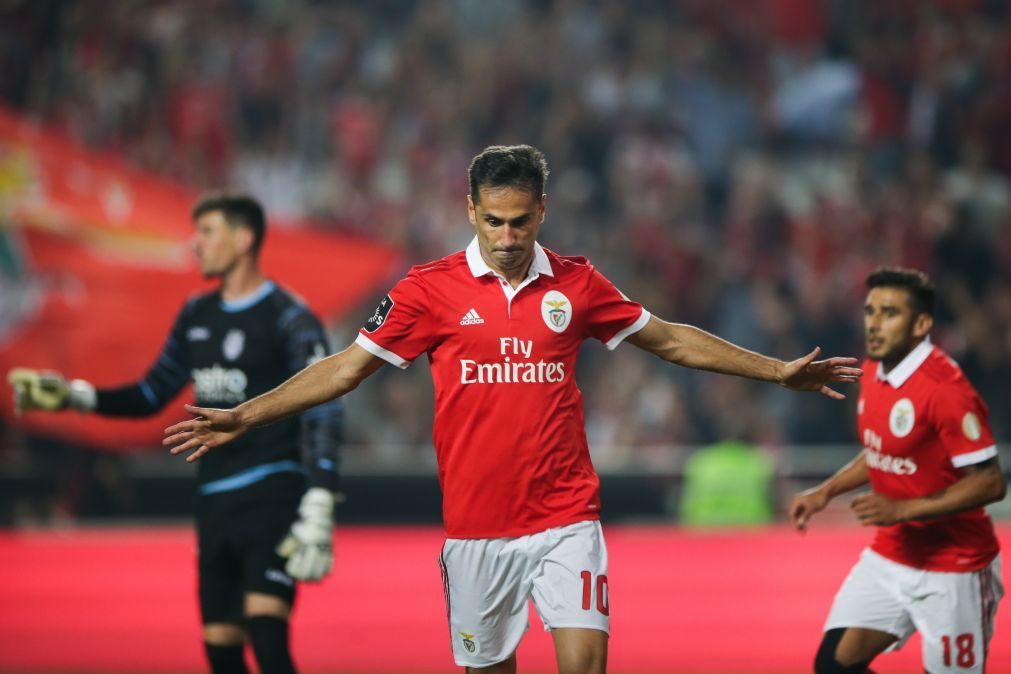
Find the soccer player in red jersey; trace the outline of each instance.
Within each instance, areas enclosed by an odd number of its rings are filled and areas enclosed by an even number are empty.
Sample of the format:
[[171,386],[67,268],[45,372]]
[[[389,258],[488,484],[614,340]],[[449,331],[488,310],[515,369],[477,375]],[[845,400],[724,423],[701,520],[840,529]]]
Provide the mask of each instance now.
[[868,359],[863,366],[867,372],[857,404],[858,430],[864,448],[856,458],[821,485],[795,496],[789,512],[793,525],[803,532],[811,516],[823,509],[832,498],[869,483],[872,491],[857,495],[850,506],[862,524],[878,526],[871,548],[866,549],[835,597],[815,663],[816,674],[856,674],[864,672],[879,653],[900,648],[916,629],[922,633],[924,667],[930,674],[983,672],[997,604],[1003,594],[999,550],[992,523],[982,506],[1005,498],[1006,485],[984,403],[953,360],[929,341],[936,292],[926,275],[916,270],[882,268],[868,276],[864,318]]
[[424,353],[430,362],[435,390],[434,436],[447,539],[440,557],[455,661],[458,665],[495,673],[516,671],[515,651],[527,626],[527,601],[532,597],[546,628],[552,632],[560,673],[599,673],[605,672],[609,614],[607,553],[600,527],[599,481],[591,463],[585,434],[581,394],[573,378],[580,343],[591,336],[613,349],[625,340],[674,364],[762,380],[842,398],[829,383],[857,381],[856,359],[838,358],[816,361],[818,350],[789,363],[741,349],[696,328],[662,321],[623,295],[584,258],[559,256],[535,242],[545,214],[547,166],[542,153],[529,146],[494,146],[475,156],[469,170],[468,216],[477,234],[466,250],[414,269],[387,294],[349,349],[308,368],[272,392],[227,411],[186,407],[198,417],[167,429],[165,442],[176,454],[192,450],[191,461],[256,426],[272,422],[347,393],[386,362],[404,368]]

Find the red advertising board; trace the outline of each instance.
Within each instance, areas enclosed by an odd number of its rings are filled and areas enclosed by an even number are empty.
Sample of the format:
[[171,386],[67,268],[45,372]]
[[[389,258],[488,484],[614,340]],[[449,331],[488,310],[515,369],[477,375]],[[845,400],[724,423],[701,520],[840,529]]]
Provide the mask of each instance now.
[[[199,274],[190,247],[192,232],[190,209],[198,194],[127,165],[117,157],[90,152],[59,135],[0,110],[0,243],[4,243],[7,264],[21,273],[8,272],[0,281],[0,376],[15,366],[52,369],[105,386],[135,381],[151,366],[183,301],[191,294],[212,287]],[[266,274],[301,295],[326,320],[333,320],[377,292],[397,266],[397,252],[379,244],[351,236],[271,221],[262,260]],[[67,413],[57,416],[35,413],[14,420],[9,386],[0,386],[0,413],[4,420],[34,431],[109,450],[124,451],[157,443],[166,424],[182,417],[181,405],[188,392],[161,414],[148,420],[124,421]]]

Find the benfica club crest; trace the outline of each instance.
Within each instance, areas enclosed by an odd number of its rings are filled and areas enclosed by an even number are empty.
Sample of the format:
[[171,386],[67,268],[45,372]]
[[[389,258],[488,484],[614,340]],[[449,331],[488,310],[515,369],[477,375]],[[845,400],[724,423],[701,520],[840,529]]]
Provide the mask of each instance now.
[[546,293],[542,300],[542,317],[548,328],[557,333],[563,332],[569,325],[572,319],[572,305],[568,298],[560,292],[552,290]]
[[475,655],[480,653],[480,645],[475,635],[461,631],[459,633],[464,647],[468,654]]
[[897,401],[892,408],[889,418],[889,423],[890,429],[893,435],[900,438],[907,436],[913,429],[915,422],[915,410],[912,401],[906,397]]

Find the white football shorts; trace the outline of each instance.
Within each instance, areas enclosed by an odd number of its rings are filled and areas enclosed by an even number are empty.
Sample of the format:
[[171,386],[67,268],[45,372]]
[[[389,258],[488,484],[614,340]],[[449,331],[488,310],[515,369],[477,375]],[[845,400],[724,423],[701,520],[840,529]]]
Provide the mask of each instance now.
[[838,592],[825,625],[825,630],[853,627],[871,629],[895,635],[899,640],[887,650],[899,650],[916,630],[920,632],[923,644],[923,667],[933,674],[974,674],[983,672],[988,645],[992,635],[997,605],[1004,593],[1001,577],[1001,560],[999,555],[987,567],[971,572],[942,572],[921,570],[894,562],[866,548]]
[[585,521],[515,538],[481,539],[446,539],[439,559],[443,579],[454,659],[458,666],[488,667],[508,659],[515,651],[528,627],[528,600],[532,599],[546,630],[557,628],[586,628],[609,632],[609,597],[607,583],[608,558],[600,522]]

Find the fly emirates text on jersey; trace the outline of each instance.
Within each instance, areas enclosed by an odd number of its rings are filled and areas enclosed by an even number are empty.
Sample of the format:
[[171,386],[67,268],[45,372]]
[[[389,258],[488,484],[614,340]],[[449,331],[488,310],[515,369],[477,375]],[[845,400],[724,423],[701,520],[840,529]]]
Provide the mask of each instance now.
[[542,359],[535,362],[531,360],[533,349],[533,340],[524,340],[514,337],[499,338],[501,361],[482,363],[469,359],[460,359],[461,371],[461,384],[542,383],[558,383],[565,380],[564,362],[549,362]]
[[870,429],[864,429],[864,452],[867,465],[872,468],[897,475],[912,475],[916,473],[918,468],[914,460],[909,457],[898,457],[882,453],[882,438],[876,433]]

